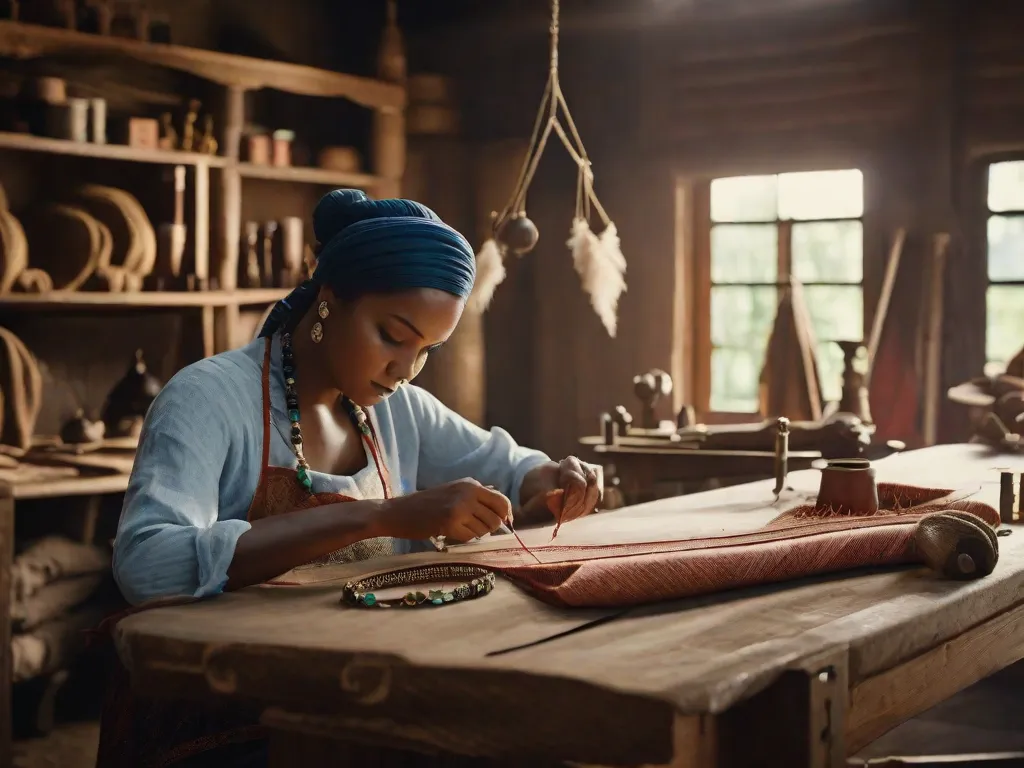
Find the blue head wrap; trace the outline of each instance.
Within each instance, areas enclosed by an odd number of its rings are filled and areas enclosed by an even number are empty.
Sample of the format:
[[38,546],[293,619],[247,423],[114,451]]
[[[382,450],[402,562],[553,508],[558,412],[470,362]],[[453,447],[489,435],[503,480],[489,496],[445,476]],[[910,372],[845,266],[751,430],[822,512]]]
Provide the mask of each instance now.
[[291,326],[308,311],[324,284],[339,298],[347,301],[369,293],[383,293],[422,288],[439,289],[465,300],[470,294],[475,280],[475,258],[472,248],[463,236],[442,221],[432,210],[414,201],[399,199],[373,200],[359,190],[339,189],[329,193],[320,200],[313,214],[314,233],[321,246],[314,274],[274,307],[260,333],[261,338]]

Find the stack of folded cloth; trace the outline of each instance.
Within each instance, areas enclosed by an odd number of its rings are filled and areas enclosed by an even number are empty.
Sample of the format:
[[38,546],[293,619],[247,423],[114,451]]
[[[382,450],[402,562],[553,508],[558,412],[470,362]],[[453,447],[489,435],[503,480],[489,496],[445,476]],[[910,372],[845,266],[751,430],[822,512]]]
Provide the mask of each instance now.
[[51,673],[68,665],[84,646],[87,630],[95,627],[110,609],[106,594],[110,583],[111,561],[109,550],[53,536],[35,540],[15,558],[12,570],[11,602],[13,677],[16,683]]

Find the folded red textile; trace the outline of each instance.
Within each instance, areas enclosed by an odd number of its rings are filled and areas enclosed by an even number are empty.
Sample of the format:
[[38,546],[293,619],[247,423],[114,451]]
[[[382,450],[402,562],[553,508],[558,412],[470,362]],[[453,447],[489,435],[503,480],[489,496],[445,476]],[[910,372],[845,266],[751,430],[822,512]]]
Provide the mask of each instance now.
[[923,563],[913,543],[917,523],[926,515],[948,510],[971,513],[991,527],[999,526],[999,515],[992,506],[965,498],[951,489],[933,489],[883,483],[878,485],[879,511],[870,515],[839,515],[807,505],[788,510],[762,528],[748,533],[710,538],[617,545],[546,547],[538,551],[544,562],[530,563],[513,549],[474,554],[465,562],[492,568],[544,602],[563,607],[625,607],[846,570],[859,567]]

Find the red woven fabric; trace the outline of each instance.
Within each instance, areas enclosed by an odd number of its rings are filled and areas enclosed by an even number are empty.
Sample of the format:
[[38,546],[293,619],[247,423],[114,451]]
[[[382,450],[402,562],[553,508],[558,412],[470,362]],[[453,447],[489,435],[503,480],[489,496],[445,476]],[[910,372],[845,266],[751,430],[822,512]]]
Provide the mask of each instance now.
[[599,546],[549,546],[534,551],[543,562],[538,564],[521,550],[511,549],[472,554],[459,562],[490,567],[545,602],[564,607],[627,607],[862,567],[906,564],[920,562],[912,542],[916,525],[925,515],[945,510],[969,512],[991,527],[999,526],[997,510],[984,503],[958,498],[954,491],[883,483],[878,485],[879,511],[871,516],[837,515],[804,506],[786,511],[763,528],[749,533],[709,538]]

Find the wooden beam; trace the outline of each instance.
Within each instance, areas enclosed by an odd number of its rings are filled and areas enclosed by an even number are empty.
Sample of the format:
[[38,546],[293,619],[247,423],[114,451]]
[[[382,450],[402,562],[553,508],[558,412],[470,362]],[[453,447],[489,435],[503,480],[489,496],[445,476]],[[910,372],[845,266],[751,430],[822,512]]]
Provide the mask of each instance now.
[[[929,180],[929,187],[934,190],[937,217],[930,222],[932,231],[949,232],[952,237],[946,263],[944,294],[944,315],[956,319],[956,332],[945,332],[942,339],[940,392],[981,374],[985,361],[985,349],[987,262],[984,180],[988,176],[965,163],[966,72],[968,58],[966,29],[971,25],[971,9],[960,3],[946,0],[928,11],[927,21],[931,25],[927,67],[938,74],[923,118],[925,127],[934,122],[935,139],[934,152],[927,157],[941,171],[937,177]],[[967,409],[943,399],[940,408],[938,441],[966,440],[970,429]]]

